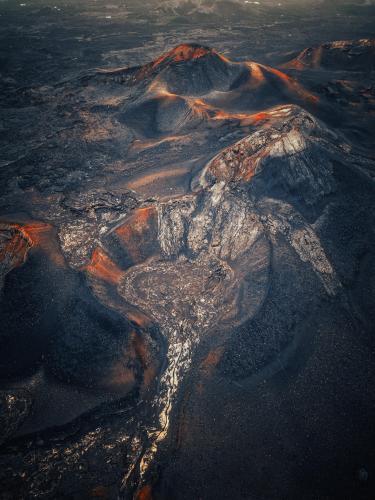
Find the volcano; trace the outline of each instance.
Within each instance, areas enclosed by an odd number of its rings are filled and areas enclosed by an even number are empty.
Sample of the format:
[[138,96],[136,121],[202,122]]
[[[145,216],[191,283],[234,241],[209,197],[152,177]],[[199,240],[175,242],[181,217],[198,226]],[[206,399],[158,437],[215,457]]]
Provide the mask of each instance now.
[[0,253],[0,360],[1,480],[5,498],[290,498],[333,498],[331,490],[349,498],[365,498],[374,488],[364,477],[375,466],[371,444],[375,408],[372,387],[375,268],[374,263],[374,159],[371,153],[372,113],[371,88],[359,107],[331,98],[326,90],[332,77],[361,86],[365,75],[373,80],[373,41],[332,42],[307,50],[280,68],[242,58],[233,60],[202,44],[181,44],[143,65],[91,70],[52,85],[24,89],[13,116],[29,117],[34,126],[31,143],[23,130],[16,156],[3,162],[1,194]]
[[209,122],[220,120],[251,119],[251,115],[267,106],[291,101],[312,107],[316,106],[318,99],[314,94],[305,89],[295,80],[279,70],[253,62],[233,62],[211,49],[197,45],[180,45],[145,66],[136,68],[109,70],[97,73],[94,78],[109,84],[112,94],[117,94],[117,84],[129,88],[129,98],[124,102],[120,101],[115,107],[119,110],[118,119],[139,135],[146,137],[156,137],[173,131],[182,132],[199,126],[202,121]]
[[305,49],[294,59],[290,62],[284,65],[285,68],[291,68],[301,70],[305,68],[324,68],[332,71],[337,70],[360,71],[372,72],[374,69],[375,47],[374,40],[368,39],[363,39],[358,41],[339,41],[323,44],[319,46]]

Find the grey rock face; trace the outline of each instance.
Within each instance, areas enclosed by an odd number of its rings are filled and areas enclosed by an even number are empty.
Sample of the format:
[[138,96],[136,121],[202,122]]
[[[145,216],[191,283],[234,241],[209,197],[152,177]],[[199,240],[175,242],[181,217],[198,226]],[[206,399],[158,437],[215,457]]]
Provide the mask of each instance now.
[[101,235],[105,233],[135,207],[138,203],[134,194],[128,191],[117,194],[109,191],[99,190],[93,190],[87,192],[72,194],[64,198],[62,203],[69,212],[64,218],[59,227],[59,236],[61,247],[68,260],[73,267],[80,267],[87,263],[91,254]]
[[206,167],[201,178],[202,185],[214,182],[246,182],[249,186],[249,190],[256,197],[262,196],[263,193],[277,191],[287,197],[294,197],[301,200],[311,206],[335,190],[335,183],[333,175],[332,158],[342,156],[342,152],[335,143],[340,140],[334,133],[325,128],[309,113],[297,107],[282,106],[269,112],[274,119],[271,126],[260,130],[236,143],[217,155]]

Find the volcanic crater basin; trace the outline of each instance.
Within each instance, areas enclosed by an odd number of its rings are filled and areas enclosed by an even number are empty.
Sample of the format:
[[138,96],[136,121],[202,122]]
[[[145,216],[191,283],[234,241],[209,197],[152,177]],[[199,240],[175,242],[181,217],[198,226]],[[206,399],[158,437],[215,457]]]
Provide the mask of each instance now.
[[[209,343],[218,349],[227,333],[249,321],[257,314],[268,295],[272,265],[272,248],[278,245],[278,238],[285,238],[293,252],[297,253],[302,266],[305,262],[323,285],[328,295],[333,297],[341,293],[341,285],[315,231],[287,200],[293,200],[299,183],[304,186],[299,203],[310,206],[335,189],[331,159],[333,152],[340,158],[340,143],[334,144],[332,139],[337,137],[301,108],[286,106],[270,111],[271,123],[222,151],[207,164],[192,181],[192,193],[163,200],[139,208],[104,238],[102,244],[106,257],[102,259],[100,269],[92,263],[86,269],[94,281],[103,279],[115,286],[116,293],[124,303],[136,308],[159,327],[167,345],[165,365],[158,382],[157,390],[151,398],[154,415],[151,424],[146,424],[148,440],[133,461],[124,478],[124,489],[135,483],[139,489],[151,477],[156,455],[169,430],[171,415],[178,398],[178,392],[202,343],[216,330],[222,333]],[[269,178],[279,191],[280,200],[267,198]],[[109,297],[100,287],[95,289],[99,299],[106,303]]]
[[[181,197],[139,209],[115,230],[116,237],[104,238],[105,251],[115,256],[119,265],[133,260],[133,265],[111,278],[112,272],[117,265],[105,260],[101,261],[104,267],[95,278],[95,270],[91,279],[106,278],[114,283],[118,294],[124,302],[138,309],[160,328],[167,345],[165,368],[160,377],[156,394],[152,397],[154,416],[152,425],[146,426],[150,441],[136,457],[124,479],[124,487],[129,488],[135,474],[139,474],[138,488],[150,475],[149,469],[153,463],[159,445],[167,436],[170,423],[170,415],[175,405],[179,388],[202,341],[217,326],[223,332],[243,323],[254,315],[266,297],[270,272],[270,245],[262,223],[245,193],[240,191],[236,192],[221,182],[211,187],[202,189],[200,193]],[[106,303],[109,297],[98,288],[98,298]]]

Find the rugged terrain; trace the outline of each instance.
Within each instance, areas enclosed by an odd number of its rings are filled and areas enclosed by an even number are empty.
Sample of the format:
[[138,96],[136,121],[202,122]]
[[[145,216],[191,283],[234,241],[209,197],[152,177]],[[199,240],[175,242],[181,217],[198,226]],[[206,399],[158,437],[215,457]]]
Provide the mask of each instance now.
[[234,59],[202,43],[181,43],[143,64],[83,68],[54,82],[34,80],[22,86],[3,80],[0,188],[0,344],[1,498],[245,498],[264,499],[371,498],[374,493],[375,456],[371,444],[374,437],[374,241],[374,79],[375,41],[369,37],[321,44],[280,54],[277,65],[242,57]]

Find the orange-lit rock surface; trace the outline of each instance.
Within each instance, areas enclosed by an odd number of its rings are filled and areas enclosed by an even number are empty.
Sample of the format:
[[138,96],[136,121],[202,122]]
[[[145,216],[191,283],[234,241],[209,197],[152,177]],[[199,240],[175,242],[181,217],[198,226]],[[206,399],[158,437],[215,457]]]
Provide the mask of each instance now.
[[56,266],[65,266],[65,261],[57,242],[56,233],[53,227],[49,224],[38,222],[32,222],[24,224],[20,224],[4,222],[0,222],[0,264],[2,268],[1,275],[3,276],[8,272],[24,263],[31,248],[41,250]]
[[156,238],[157,214],[155,207],[148,207],[137,209],[124,224],[115,229],[115,234],[121,245],[134,263],[140,262],[150,255],[153,250],[153,247],[157,246]]
[[90,275],[108,282],[112,284],[117,284],[119,281],[123,272],[110,258],[100,247],[94,250],[90,263],[84,268]]
[[161,56],[153,64],[153,68],[154,68],[164,63],[178,62],[183,61],[188,61],[193,59],[197,59],[208,55],[214,51],[210,49],[203,47],[186,44],[183,44],[176,47],[169,52]]
[[33,243],[29,236],[22,231],[15,225],[10,225],[3,222],[0,227],[1,244],[0,251],[0,260],[2,267],[6,267],[10,270],[15,267],[22,265],[26,258],[28,250],[29,250]]
[[139,490],[141,491],[138,491],[135,497],[135,500],[152,500],[153,496],[152,495],[152,488],[150,485],[146,485]]

